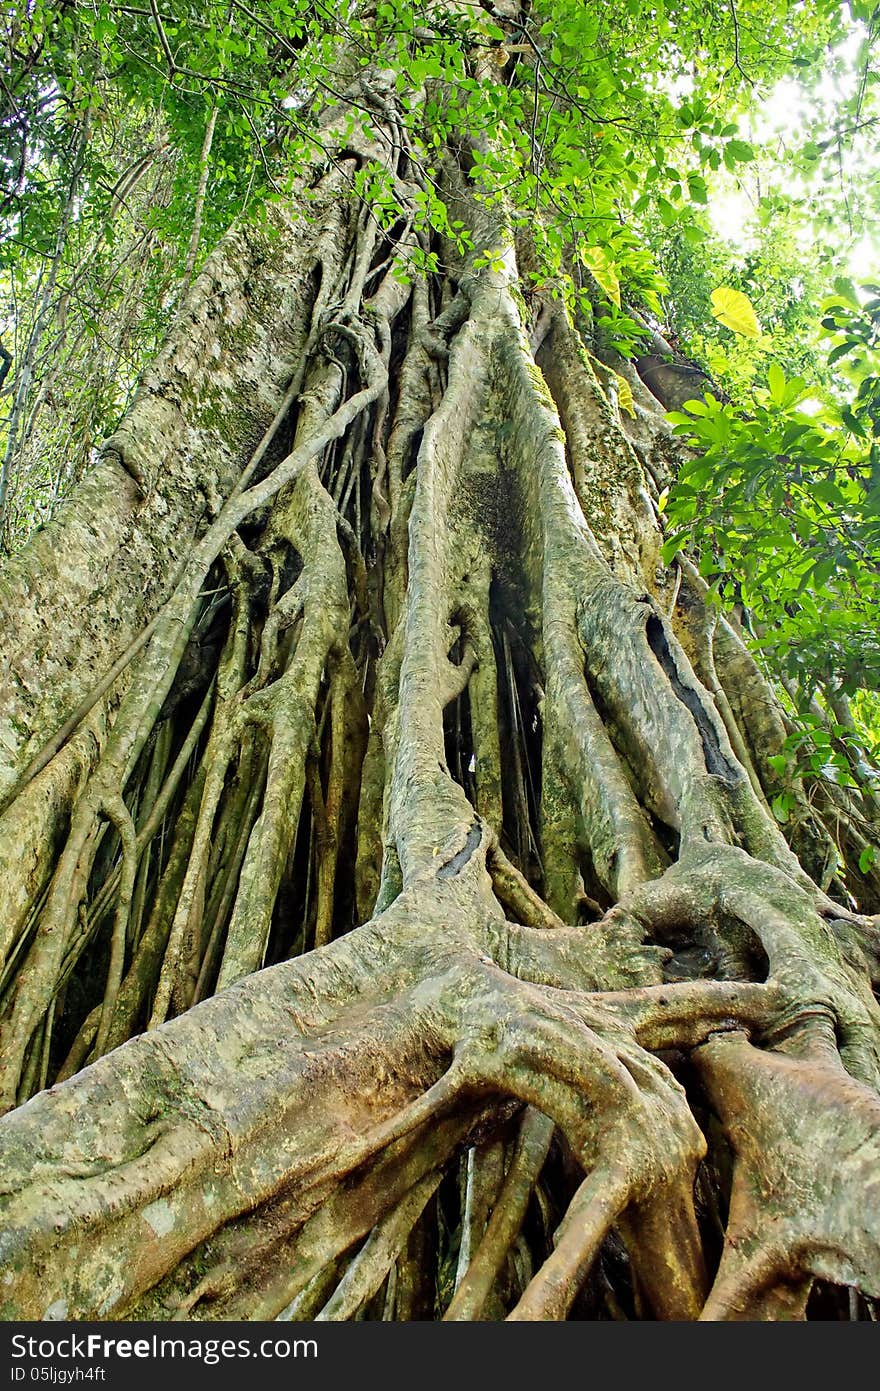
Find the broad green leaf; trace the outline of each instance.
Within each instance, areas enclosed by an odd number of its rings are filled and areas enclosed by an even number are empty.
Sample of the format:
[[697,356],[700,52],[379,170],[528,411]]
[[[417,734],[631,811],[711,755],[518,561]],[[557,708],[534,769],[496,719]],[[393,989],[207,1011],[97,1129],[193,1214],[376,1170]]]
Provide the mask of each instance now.
[[725,149],[725,163],[727,160],[728,151],[731,158],[734,162],[748,162],[754,159],[754,150],[752,146],[746,142],[734,139],[727,142]]
[[615,373],[618,400],[618,404],[621,410],[625,411],[633,418],[635,418],[635,407],[632,389],[628,381],[623,377]]
[[683,531],[679,531],[667,538],[662,547],[661,555],[664,563],[669,564],[674,556],[681,550],[682,545],[686,538],[686,533]]
[[713,307],[713,316],[722,324],[741,336],[752,338],[759,338],[761,330],[756,314],[751,302],[745,294],[729,287],[719,287],[712,291],[710,296]]
[[604,247],[581,247],[580,255],[583,262],[588,268],[598,284],[605,292],[618,309],[621,307],[620,285],[614,265]]
[[853,338],[848,338],[832,349],[828,356],[828,365],[831,366],[854,349],[860,346],[858,340]]
[[773,798],[771,805],[773,813],[777,821],[783,824],[787,823],[790,810],[794,802],[788,794],[782,793]]
[[773,399],[778,406],[783,406],[785,402],[786,390],[786,381],[784,373],[776,362],[771,362],[768,371],[768,384]]

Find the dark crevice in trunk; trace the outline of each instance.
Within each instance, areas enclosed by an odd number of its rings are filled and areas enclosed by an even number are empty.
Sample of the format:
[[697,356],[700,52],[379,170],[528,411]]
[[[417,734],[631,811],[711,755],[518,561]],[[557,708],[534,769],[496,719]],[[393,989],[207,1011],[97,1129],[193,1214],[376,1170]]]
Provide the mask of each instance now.
[[314,866],[313,859],[313,832],[311,811],[306,797],[298,822],[294,843],[288,855],[272,914],[271,928],[265,955],[265,965],[269,966],[302,954],[311,945],[310,938],[314,936],[315,905],[313,889]]
[[302,557],[285,539],[281,544],[283,551],[279,562],[276,551],[273,562],[278,573],[278,597],[283,596],[295,583],[301,574],[303,569]]
[[[670,861],[674,862],[678,859],[680,850],[680,835],[679,831],[652,813],[647,810],[646,814],[656,840],[669,857]],[[636,792],[638,793],[638,785],[630,773],[628,765],[624,762],[624,767]]]
[[695,1209],[708,1272],[713,1279],[721,1259],[729,1213],[733,1180],[734,1156],[729,1140],[718,1117],[713,1110],[703,1082],[687,1051],[677,1049],[659,1050],[657,1054],[686,1092],[689,1106],[706,1141],[707,1151],[698,1166],[694,1183]]
[[674,693],[690,712],[696,724],[703,748],[707,771],[731,782],[741,781],[740,769],[725,756],[720,746],[717,731],[708,717],[696,691],[682,682],[676,663],[670,650],[662,622],[657,616],[652,614],[648,617],[646,625],[646,637],[650,648],[668,679]]
[[584,887],[584,896],[581,901],[578,913],[578,922],[583,923],[595,921],[613,906],[615,900],[596,874],[592,857],[587,851],[582,856],[579,862],[579,868]]
[[755,930],[744,922],[725,923],[723,943],[720,950],[718,975],[720,979],[760,982],[766,982],[770,972],[769,958]]
[[673,955],[663,965],[664,981],[673,982],[709,978],[717,978],[721,964],[721,945],[711,928],[703,926],[682,933],[680,940],[672,939],[668,934],[664,934],[664,945],[672,949]]
[[854,1288],[836,1285],[817,1278],[813,1285],[807,1301],[806,1321],[880,1321],[880,1301],[863,1295]]
[[[175,717],[175,744],[179,747],[216,670],[228,633],[232,594],[219,568],[214,566],[206,581],[204,606],[182,657],[174,680],[157,719],[157,728],[164,720]],[[150,744],[141,759],[149,755]]]
[[395,419],[399,399],[401,380],[401,368],[408,351],[410,342],[411,321],[409,312],[405,311],[397,316],[391,324],[391,338],[388,385],[389,399],[389,422]]
[[612,1230],[603,1242],[590,1273],[572,1307],[570,1318],[593,1321],[630,1321],[639,1318],[637,1299],[633,1286],[633,1275],[628,1252],[618,1234]]
[[371,260],[370,269],[367,275],[365,285],[365,293],[368,297],[374,287],[373,282],[380,272],[387,270],[389,264],[395,255],[402,239],[407,230],[407,219],[401,214],[387,230],[377,241]]
[[[541,797],[542,733],[539,706],[541,683],[534,657],[522,640],[515,626],[496,602],[490,605],[496,664],[499,676],[499,730],[501,757],[503,816],[502,835],[520,869],[536,887],[544,881],[538,829]],[[493,581],[492,598],[498,600],[498,587]]]
[[476,821],[469,829],[464,846],[452,856],[450,860],[442,865],[436,874],[439,879],[453,878],[469,861],[474,851],[480,843],[482,836],[480,824]]
[[[472,806],[476,805],[475,759],[474,753],[469,692],[466,688],[444,711],[444,741],[446,765],[451,776],[464,791]],[[456,663],[461,659],[461,640],[457,640],[450,654],[450,660]]]
[[403,468],[403,480],[405,481],[412,472],[416,465],[424,433],[424,427],[419,427],[413,434],[409,443],[408,456]]

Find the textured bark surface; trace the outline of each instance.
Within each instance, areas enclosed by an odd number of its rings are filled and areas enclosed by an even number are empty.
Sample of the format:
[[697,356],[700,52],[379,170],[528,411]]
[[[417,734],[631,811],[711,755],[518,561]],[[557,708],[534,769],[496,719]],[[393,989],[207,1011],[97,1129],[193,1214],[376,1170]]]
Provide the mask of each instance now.
[[632,372],[637,417],[623,420],[602,384],[613,376],[557,305],[522,297],[514,238],[471,199],[452,159],[444,165],[444,193],[480,244],[500,249],[481,269],[442,246],[445,274],[422,274],[408,223],[389,238],[347,188],[355,164],[379,163],[407,208],[420,191],[388,79],[371,73],[356,88],[382,136],[303,176],[301,206],[275,209],[268,228],[233,230],[193,285],[188,308],[101,463],[60,518],[4,572],[3,808],[0,818],[0,1204],[4,1318],[562,1319],[871,1317],[880,1291],[880,1023],[875,885],[847,896],[831,853],[866,808],[804,804],[788,842],[767,808],[784,724],[772,691],[686,561],[664,570],[657,499],[670,452],[661,413]]

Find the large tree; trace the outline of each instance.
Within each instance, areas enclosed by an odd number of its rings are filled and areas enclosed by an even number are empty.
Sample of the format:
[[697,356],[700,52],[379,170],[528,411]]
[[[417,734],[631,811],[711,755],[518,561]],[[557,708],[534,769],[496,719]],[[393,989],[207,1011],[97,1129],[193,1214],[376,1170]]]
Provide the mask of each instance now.
[[[663,336],[620,306],[622,267],[637,293],[640,246],[619,198],[640,193],[650,144],[675,102],[655,84],[620,76],[643,42],[640,6],[484,12],[444,3],[407,28],[399,6],[353,13],[316,58],[291,6],[275,6],[263,60],[308,131],[284,188],[228,229],[190,286],[197,238],[184,269],[186,295],[126,414],[56,518],[5,563],[0,592],[3,695],[0,717],[0,826],[2,1314],[7,1318],[742,1318],[865,1317],[880,1293],[880,1020],[875,998],[878,809],[870,786],[796,785],[784,825],[774,815],[792,717],[711,588],[712,565],[663,559],[662,499],[678,457],[668,423],[624,350],[666,354]],[[681,31],[658,9],[652,58],[726,77],[828,37],[754,5],[729,6],[699,35],[702,14],[680,6]],[[150,8],[96,7],[102,43],[126,22],[152,44],[164,84],[199,76],[180,55],[186,23]],[[210,132],[229,84],[230,45],[211,81]]]

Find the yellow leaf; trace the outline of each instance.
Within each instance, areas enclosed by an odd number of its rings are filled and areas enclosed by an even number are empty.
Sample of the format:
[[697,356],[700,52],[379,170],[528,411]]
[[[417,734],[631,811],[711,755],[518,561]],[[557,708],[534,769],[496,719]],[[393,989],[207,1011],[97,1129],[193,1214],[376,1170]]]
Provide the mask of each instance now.
[[746,295],[729,287],[720,287],[712,291],[713,316],[721,323],[739,335],[751,338],[758,338],[762,332],[754,308]]
[[621,305],[620,284],[613,263],[603,247],[581,247],[580,252],[581,259],[590,271],[598,284],[619,309]]
[[633,395],[631,387],[628,381],[623,377],[615,373],[617,390],[618,404],[620,409],[627,412],[634,419],[636,414]]

